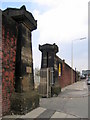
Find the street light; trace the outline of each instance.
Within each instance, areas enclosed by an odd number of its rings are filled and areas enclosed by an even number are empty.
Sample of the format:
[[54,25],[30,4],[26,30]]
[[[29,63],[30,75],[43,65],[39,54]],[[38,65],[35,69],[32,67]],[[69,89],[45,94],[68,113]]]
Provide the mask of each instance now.
[[83,40],[87,38],[85,37],[83,37],[78,39],[72,40],[71,49],[71,69],[72,67],[71,71],[71,75],[72,79],[71,77],[71,83],[73,83],[73,42],[79,40]]

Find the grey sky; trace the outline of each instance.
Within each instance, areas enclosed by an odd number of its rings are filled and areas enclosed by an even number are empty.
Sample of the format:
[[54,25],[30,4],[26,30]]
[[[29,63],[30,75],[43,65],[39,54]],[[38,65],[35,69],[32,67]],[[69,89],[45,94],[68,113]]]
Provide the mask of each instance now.
[[3,0],[2,5],[2,9],[6,9],[8,7],[21,7],[24,3],[26,6],[27,10],[28,10],[33,13],[34,16],[37,21],[37,30],[36,30],[32,33],[33,49],[34,67],[39,67],[40,69],[41,59],[41,53],[38,49],[38,45],[40,44],[51,43],[51,44],[56,43],[59,47],[59,51],[58,56],[65,60],[70,66],[71,64],[71,41],[76,39],[80,40],[78,39],[82,37],[87,37],[87,39],[82,41],[76,41],[72,44],[74,45],[73,50],[73,57],[74,69],[76,66],[77,70],[87,69],[88,67],[88,0],[27,0],[23,0],[23,2],[20,0],[18,2],[18,4],[16,0],[14,0],[14,5],[11,0],[5,1],[7,0]]

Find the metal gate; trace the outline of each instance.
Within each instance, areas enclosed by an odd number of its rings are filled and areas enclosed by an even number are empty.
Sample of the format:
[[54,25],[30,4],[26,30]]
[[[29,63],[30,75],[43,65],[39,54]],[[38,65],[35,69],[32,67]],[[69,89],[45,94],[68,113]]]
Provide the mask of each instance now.
[[53,83],[53,68],[42,68],[40,71],[40,81],[39,90],[39,94],[43,97],[48,97],[46,98],[51,97],[51,87]]

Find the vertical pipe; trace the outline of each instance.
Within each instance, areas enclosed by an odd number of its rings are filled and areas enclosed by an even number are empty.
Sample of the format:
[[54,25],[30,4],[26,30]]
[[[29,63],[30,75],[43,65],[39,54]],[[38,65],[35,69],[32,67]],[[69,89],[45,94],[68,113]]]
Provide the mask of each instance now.
[[48,67],[47,70],[47,99],[48,97],[48,79],[49,81],[48,74]]
[[71,49],[71,85],[73,82],[73,42],[72,40]]

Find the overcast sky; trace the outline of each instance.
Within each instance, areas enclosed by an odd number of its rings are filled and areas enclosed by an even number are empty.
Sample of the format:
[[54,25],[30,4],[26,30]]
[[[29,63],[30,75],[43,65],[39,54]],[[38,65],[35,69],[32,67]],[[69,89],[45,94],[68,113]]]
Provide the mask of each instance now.
[[[59,51],[57,55],[62,59],[65,59],[65,62],[71,66],[71,43],[73,40],[73,68],[75,68],[80,71],[83,69],[88,69],[88,0],[18,0],[18,4],[16,1],[17,0],[13,0],[13,2],[10,0],[7,1],[3,0],[2,4],[2,8],[3,10],[7,8],[8,7],[15,7],[20,8],[23,4],[26,5],[26,9],[32,13],[34,17],[37,21],[37,30],[33,31],[32,34],[33,50],[33,54],[34,68],[37,67],[41,68],[41,53],[38,49],[38,45],[41,44],[49,43],[51,44],[55,43],[58,45],[59,49]],[[79,39],[83,37],[87,37],[87,39],[80,41]]]

